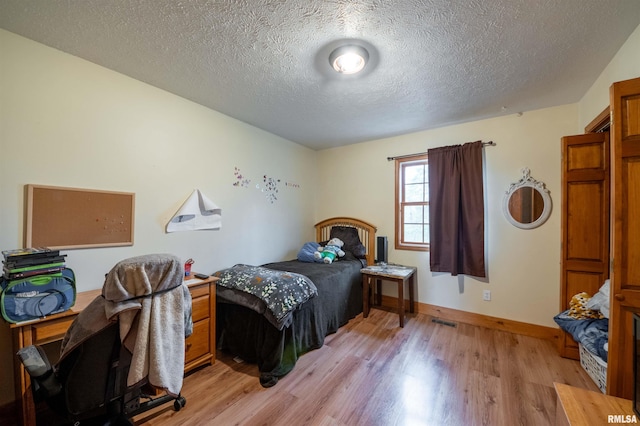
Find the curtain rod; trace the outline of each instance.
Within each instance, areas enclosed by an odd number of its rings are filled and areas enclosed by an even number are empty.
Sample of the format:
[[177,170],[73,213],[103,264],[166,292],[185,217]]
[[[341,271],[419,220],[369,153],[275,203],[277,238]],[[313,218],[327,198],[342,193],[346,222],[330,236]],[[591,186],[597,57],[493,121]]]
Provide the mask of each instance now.
[[[391,157],[387,157],[387,160],[390,161],[397,159],[399,159],[411,157],[421,155],[426,155],[427,153],[428,152],[423,152],[421,153],[410,154]],[[496,143],[492,141],[487,141],[489,142],[482,142],[482,146],[496,146]]]

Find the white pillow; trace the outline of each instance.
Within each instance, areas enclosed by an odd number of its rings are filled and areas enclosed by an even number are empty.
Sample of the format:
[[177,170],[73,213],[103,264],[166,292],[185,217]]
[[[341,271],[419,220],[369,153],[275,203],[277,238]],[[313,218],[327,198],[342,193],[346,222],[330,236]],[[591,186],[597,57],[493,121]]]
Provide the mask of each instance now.
[[596,294],[587,302],[586,306],[588,309],[597,310],[601,312],[605,318],[609,318],[610,292],[610,281],[611,280],[607,279]]

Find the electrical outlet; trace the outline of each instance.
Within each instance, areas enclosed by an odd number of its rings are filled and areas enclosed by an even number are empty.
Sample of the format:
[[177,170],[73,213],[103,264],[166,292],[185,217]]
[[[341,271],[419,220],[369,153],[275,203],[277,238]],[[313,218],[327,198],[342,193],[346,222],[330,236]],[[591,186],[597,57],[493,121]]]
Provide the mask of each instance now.
[[490,301],[491,299],[491,294],[490,290],[483,290],[483,300],[486,301]]

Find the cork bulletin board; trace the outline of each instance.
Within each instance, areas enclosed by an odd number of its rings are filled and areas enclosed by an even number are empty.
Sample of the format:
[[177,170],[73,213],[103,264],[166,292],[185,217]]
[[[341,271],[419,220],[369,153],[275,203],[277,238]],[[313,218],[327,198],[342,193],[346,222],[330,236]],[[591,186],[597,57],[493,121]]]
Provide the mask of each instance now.
[[47,186],[29,184],[25,186],[26,202],[25,247],[46,247],[54,249],[66,249],[133,245],[135,193],[131,193]]

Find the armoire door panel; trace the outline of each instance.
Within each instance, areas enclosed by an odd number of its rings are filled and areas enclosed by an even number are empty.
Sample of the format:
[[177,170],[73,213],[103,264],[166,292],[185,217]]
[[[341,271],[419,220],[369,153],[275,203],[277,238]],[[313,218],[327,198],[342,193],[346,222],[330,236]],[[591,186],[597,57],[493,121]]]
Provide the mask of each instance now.
[[602,143],[596,143],[582,144],[572,145],[567,147],[567,172],[578,170],[590,169],[601,170],[605,169],[603,148]]
[[603,273],[603,271],[608,270],[609,260],[598,261],[578,260],[574,260],[570,259],[565,262],[565,266],[562,270],[569,271],[576,271],[588,273]]
[[586,260],[603,261],[608,258],[609,253],[604,253],[601,241],[603,237],[603,213],[602,204],[609,201],[604,199],[604,190],[602,182],[569,182],[566,187],[567,195],[567,225],[566,230],[567,260]]
[[596,169],[589,169],[585,170],[574,170],[567,173],[567,182],[583,182],[605,180],[605,172],[608,176],[608,172],[602,170]]
[[[591,133],[582,135],[562,137],[562,182],[561,215],[562,254],[561,263],[561,311],[568,309],[572,297],[577,293],[586,292],[591,295],[595,294],[608,276],[609,264],[609,143],[608,133]],[[569,334],[561,333],[560,346],[560,354],[564,357],[578,359],[579,355],[576,343]]]
[[640,136],[640,120],[637,118],[640,117],[640,95],[630,95],[624,97],[622,104],[621,102],[622,107],[621,116],[622,126],[621,135],[624,141],[626,139]]
[[622,230],[622,251],[620,257],[622,273],[622,284],[623,288],[632,285],[640,286],[640,244],[637,240],[640,236],[640,157],[623,159],[623,175],[622,173],[623,196],[625,207],[622,211],[622,219],[623,223]]
[[[614,327],[619,335],[626,336],[633,336],[633,315],[636,311],[632,309],[618,305],[618,310],[615,321],[613,318],[613,312],[610,313],[609,344],[609,350],[607,366],[607,394],[624,398],[619,395],[626,395],[630,393],[630,397],[623,397],[626,399],[633,399],[634,378],[632,361],[633,349],[632,341],[612,341],[612,321],[616,322]],[[622,364],[619,363],[619,354],[629,354],[629,359]],[[614,309],[613,302],[610,310]]]
[[[577,294],[582,292],[586,292],[590,295],[594,295],[599,289],[606,278],[605,274],[597,272],[590,273],[583,270],[572,271],[568,270],[564,278],[566,283],[564,299],[570,302],[572,297]],[[579,355],[578,344],[569,333],[561,332],[560,345],[560,355],[567,358],[575,359],[579,359]],[[602,266],[600,266],[599,270],[602,270]]]
[[640,214],[640,78],[614,83],[610,90],[610,104],[612,121],[611,130],[612,200],[611,199],[612,226],[611,251],[612,249],[611,304],[609,327],[609,352],[608,359],[607,394],[629,399],[633,398],[633,340],[632,314],[640,311],[640,226],[638,222]]
[[566,286],[566,294],[570,301],[574,294],[577,294],[581,292],[586,292],[592,296],[598,291],[606,279],[602,273],[587,273],[579,271],[567,271],[566,278],[567,285]]
[[616,291],[612,296],[620,305],[631,310],[637,310],[640,314],[640,310],[637,309],[640,304],[640,285],[629,285],[619,291]]
[[624,142],[621,149],[623,159],[624,158],[631,158],[640,156],[640,144],[636,143],[630,143]]
[[570,334],[564,333],[563,337],[564,351],[566,351],[560,355],[564,357],[579,360],[579,354],[578,349],[579,351],[578,343],[574,340]]

